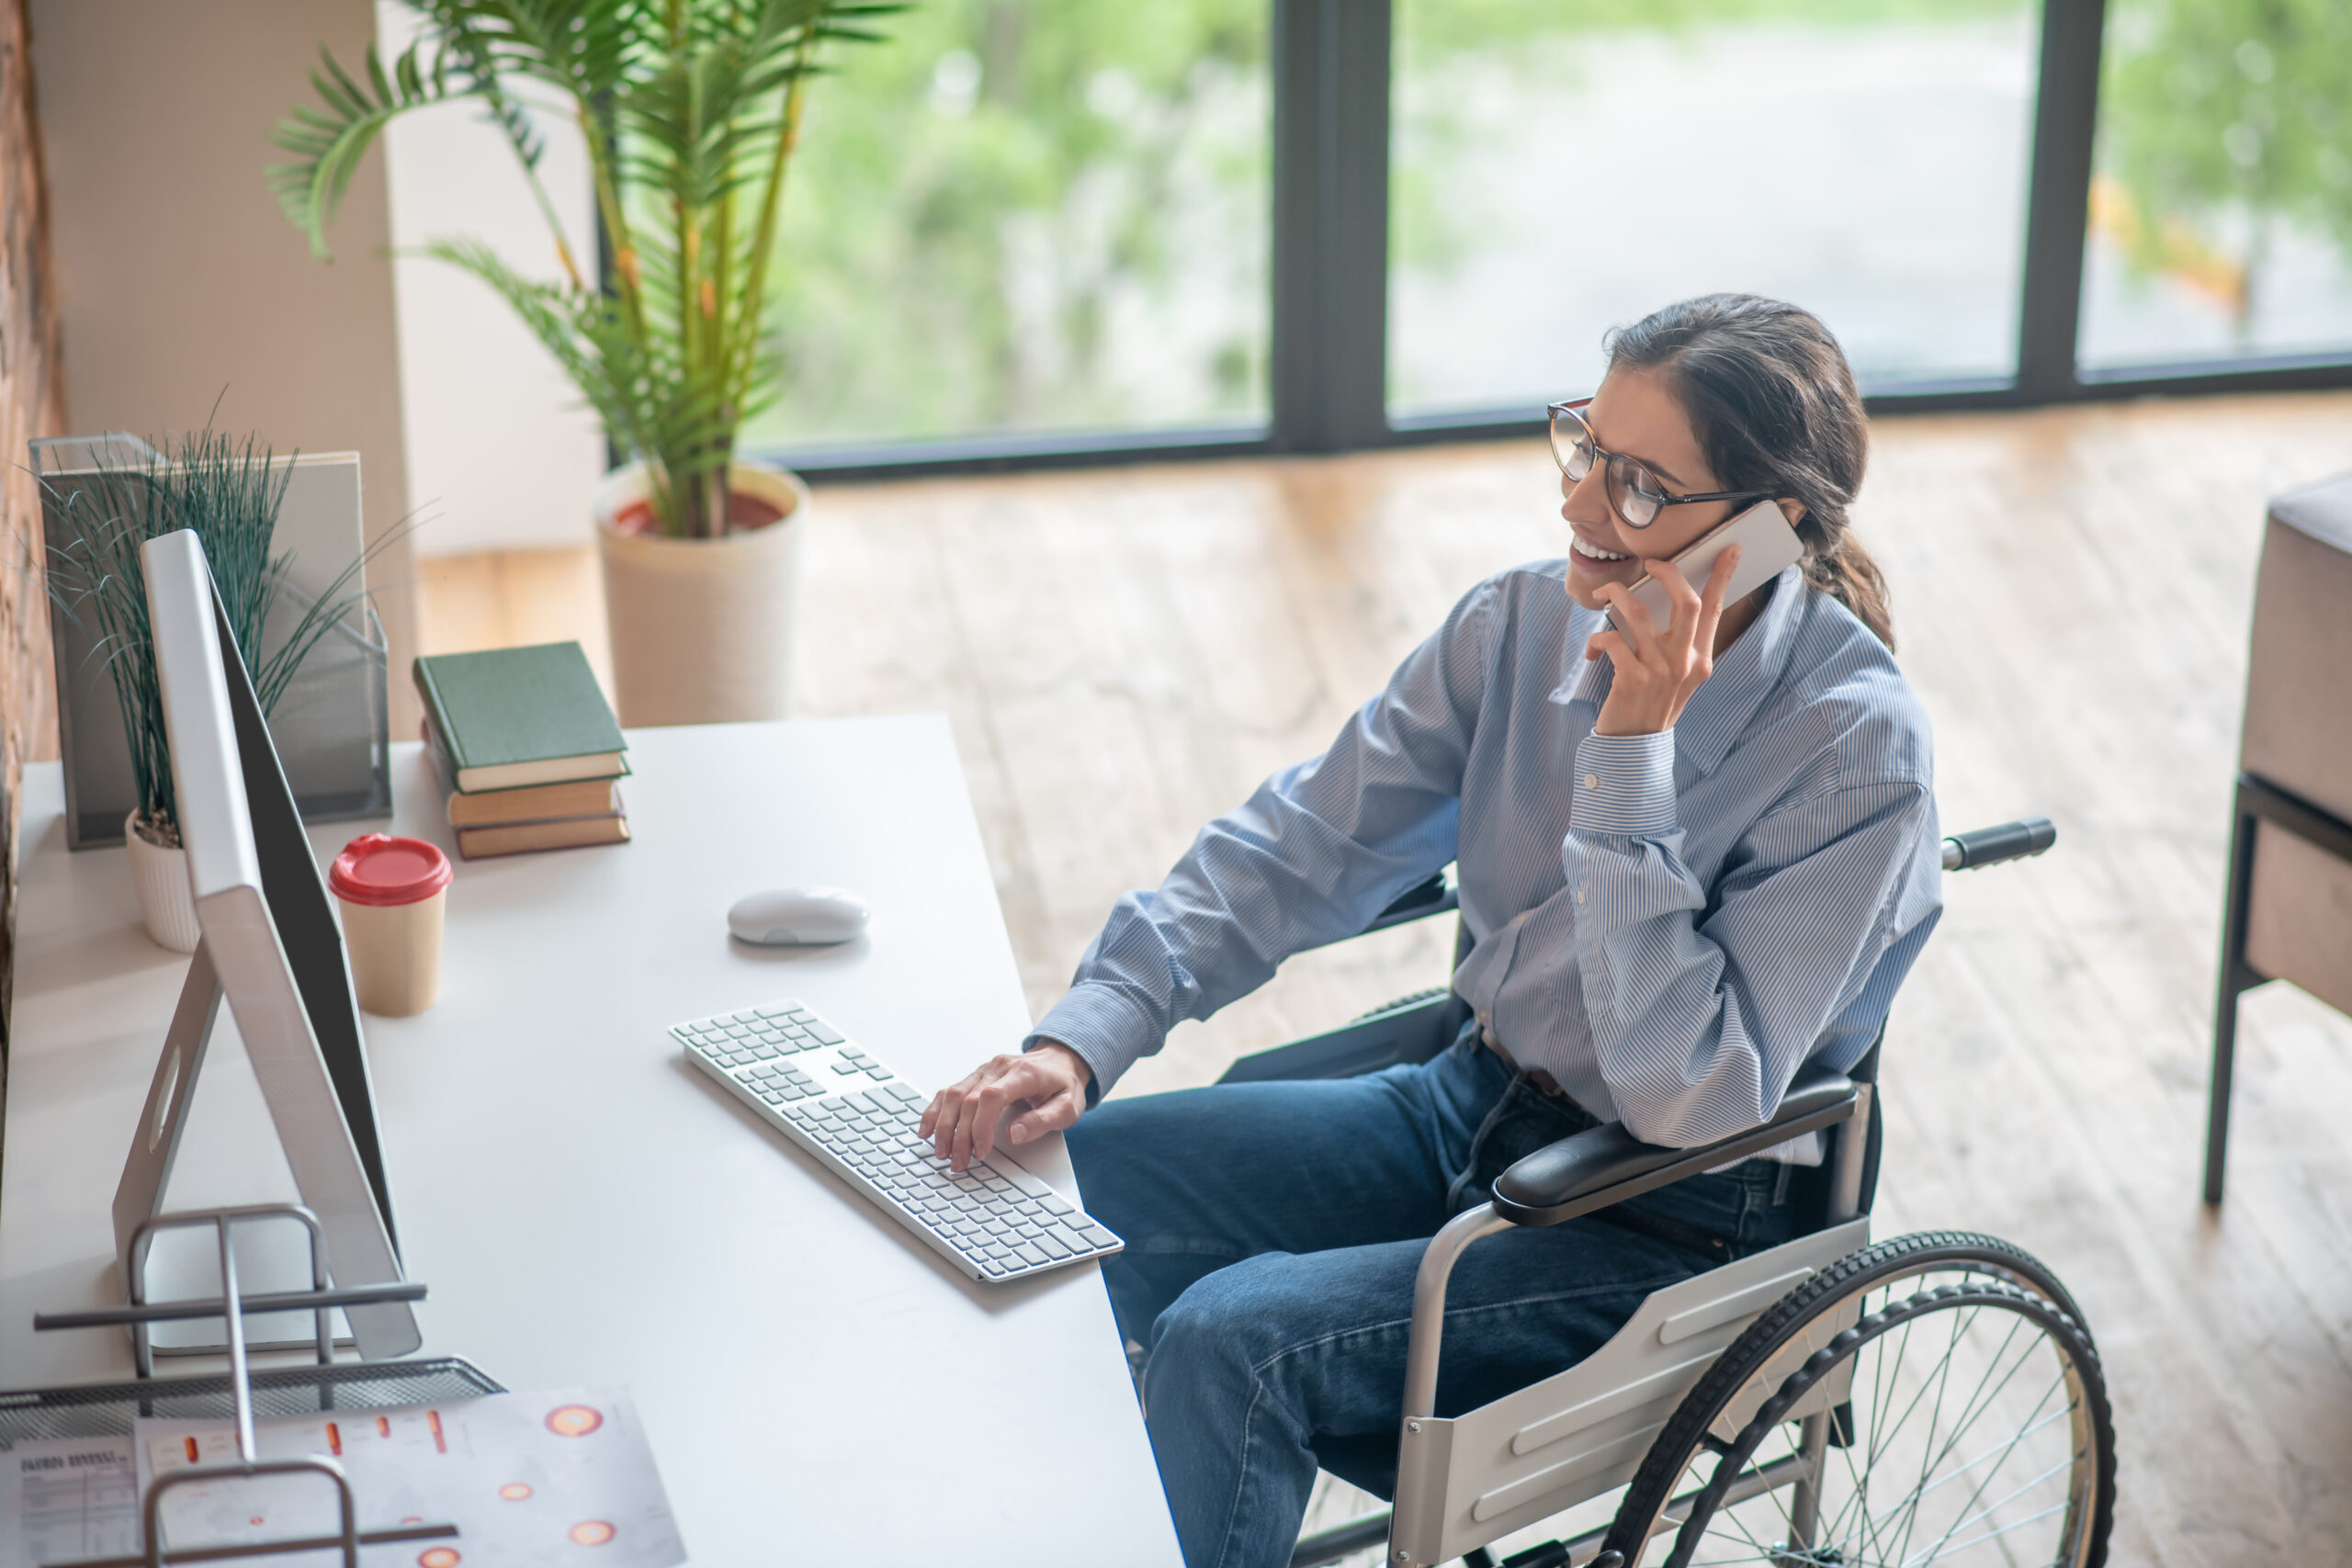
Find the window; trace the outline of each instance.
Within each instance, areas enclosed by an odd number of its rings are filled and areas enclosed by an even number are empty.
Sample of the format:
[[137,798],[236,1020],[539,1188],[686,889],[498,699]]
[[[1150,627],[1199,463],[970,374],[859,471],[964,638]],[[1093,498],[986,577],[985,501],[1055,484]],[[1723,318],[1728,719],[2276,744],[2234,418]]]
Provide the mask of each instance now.
[[1994,407],[2182,388],[2352,385],[2352,5],[2335,0],[1185,0],[1135,8],[1080,0],[939,0],[889,17],[890,44],[849,54],[813,96],[778,259],[784,380],[748,443],[831,476],[1184,454],[1310,451],[1535,429],[1542,401],[1597,382],[1606,331],[1675,299],[1720,288],[1771,293],[1814,308],[1838,335],[1878,407]]
[[1266,400],[1269,121],[1265,0],[1170,0],[1142,8],[1075,0],[935,0],[881,20],[888,43],[846,52],[811,95],[775,261],[784,372],[775,403],[745,431],[747,444],[803,451],[833,444],[998,434],[1263,423]]
[[2352,7],[2335,0],[2278,5],[2262,0],[2116,0],[2109,6],[2086,251],[2080,357],[2086,369],[2294,354],[2352,347]]
[[1397,0],[1392,144],[1389,400],[1393,415],[1532,405],[1598,383],[1604,332],[1675,299],[1727,288],[1770,294],[1811,307],[1836,331],[1866,385],[2005,378],[2014,373],[2039,14],[2023,0],[1705,0],[1668,6],[1526,0]]

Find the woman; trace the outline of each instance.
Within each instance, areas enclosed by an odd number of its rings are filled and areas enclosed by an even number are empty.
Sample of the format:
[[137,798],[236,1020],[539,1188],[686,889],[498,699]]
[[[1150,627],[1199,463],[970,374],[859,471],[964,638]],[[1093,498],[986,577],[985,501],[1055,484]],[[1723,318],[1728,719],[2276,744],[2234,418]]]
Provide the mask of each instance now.
[[[932,1102],[922,1130],[957,1164],[989,1149],[1001,1111],[1017,1144],[1065,1126],[1088,1208],[1128,1244],[1103,1269],[1122,1331],[1146,1351],[1146,1418],[1188,1564],[1243,1568],[1286,1562],[1319,1464],[1379,1493],[1391,1489],[1414,1272],[1427,1238],[1527,1152],[1611,1119],[1652,1144],[1695,1146],[1767,1122],[1803,1064],[1849,1068],[1862,1055],[1940,909],[1928,726],[1894,661],[1881,577],[1847,526],[1865,461],[1866,426],[1847,361],[1823,325],[1801,309],[1748,296],[1712,296],[1670,307],[1616,334],[1600,393],[1553,415],[1570,553],[1478,584],[1318,758],[1274,775],[1239,809],[1211,823],[1157,890],[1126,895],[1021,1055],[999,1056]],[[1468,1250],[1451,1278],[1439,1413],[1472,1408],[1585,1358],[1655,1290],[1792,1235],[1791,1168],[1820,1161],[1813,1138],[1574,1223],[1500,1235]],[[1089,1105],[1180,1020],[1204,1017],[1265,981],[1283,955],[1357,932],[1396,896],[1453,860],[1472,945],[1452,981],[1474,1018],[1436,1060],[1358,1079],[1218,1087]],[[1758,498],[1776,501],[1805,546],[1802,564],[1728,606],[1729,559],[1692,585],[1666,559]],[[1671,620],[1658,626],[1626,589],[1645,570],[1670,592]]]

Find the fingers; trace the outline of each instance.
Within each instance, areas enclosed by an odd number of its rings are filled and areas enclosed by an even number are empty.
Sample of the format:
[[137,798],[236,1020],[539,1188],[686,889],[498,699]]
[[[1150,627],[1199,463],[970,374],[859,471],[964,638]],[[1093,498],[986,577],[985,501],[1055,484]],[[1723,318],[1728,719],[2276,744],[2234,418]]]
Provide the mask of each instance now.
[[1684,651],[1685,664],[1679,683],[1679,697],[1684,702],[1711,673],[1716,633],[1724,609],[1724,600],[1736,568],[1742,547],[1733,545],[1719,555],[1711,570],[1705,590],[1699,597],[1691,641]]
[[[1600,596],[1615,612],[1616,635],[1627,645],[1627,653],[1636,658],[1647,658],[1658,646],[1658,630],[1648,608],[1622,583],[1606,583],[1600,591]],[[1622,670],[1626,660],[1621,658],[1618,661]]]
[[1024,1145],[1049,1133],[1064,1130],[1074,1123],[1083,1110],[1083,1096],[1066,1089],[1032,1106],[1010,1123],[1007,1130],[1012,1143]]
[[1009,1130],[1013,1143],[1025,1143],[1072,1124],[1083,1110],[1082,1086],[1074,1086],[1033,1055],[1023,1055],[997,1056],[956,1085],[935,1096],[918,1123],[918,1135],[931,1142],[935,1155],[961,1172],[975,1159],[985,1160],[995,1145],[999,1122],[1009,1109],[1020,1111],[1020,1119]]
[[[984,1075],[1000,1061],[1000,1057],[976,1070],[956,1084],[935,1095],[925,1110],[918,1124],[918,1135],[923,1138],[943,1140],[952,1133],[963,1097],[976,1088]],[[944,1141],[939,1145],[944,1155]]]
[[951,1157],[956,1131],[963,1119],[967,1102],[1003,1059],[1000,1057],[991,1060],[953,1086],[937,1093],[918,1125],[918,1134],[933,1143],[935,1156],[944,1159]]
[[976,1159],[985,1159],[993,1142],[995,1128],[1000,1115],[1009,1099],[1001,1082],[986,1084],[964,1100],[946,1156],[953,1169],[961,1173]]
[[1712,567],[1704,591],[1699,597],[1697,608],[1696,644],[1712,651],[1714,633],[1724,607],[1724,600],[1743,550],[1736,544],[1720,553]]
[[1735,546],[1721,552],[1711,567],[1703,592],[1696,589],[1671,559],[1645,559],[1643,566],[1671,605],[1667,626],[1661,631],[1651,611],[1623,584],[1610,583],[1599,590],[1617,624],[1590,635],[1584,649],[1587,660],[1608,656],[1614,665],[1611,689],[1596,721],[1596,733],[1615,736],[1656,733],[1673,727],[1687,701],[1711,673],[1714,642],[1740,550]]
[[1694,645],[1702,613],[1702,596],[1691,587],[1685,574],[1672,560],[1645,560],[1645,569],[1667,593],[1671,607],[1669,623],[1662,640],[1670,660],[1679,660]]
[[1720,615],[1727,591],[1744,550],[1744,547],[1733,545],[1719,554],[1711,570],[1705,590],[1702,596],[1702,606],[1715,615]]

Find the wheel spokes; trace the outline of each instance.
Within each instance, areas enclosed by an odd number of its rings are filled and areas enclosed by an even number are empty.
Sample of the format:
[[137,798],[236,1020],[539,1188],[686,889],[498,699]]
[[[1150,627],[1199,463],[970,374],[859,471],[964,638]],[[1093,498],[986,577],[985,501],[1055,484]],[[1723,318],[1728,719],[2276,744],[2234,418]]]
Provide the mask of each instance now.
[[[1780,1384],[1752,1385],[1738,1397],[1762,1403],[1778,1393],[1783,1409],[1826,1404],[1803,1421],[1783,1418],[1760,1434],[1753,1423],[1730,1446],[1718,1445],[1713,1477],[1657,1513],[1652,1534],[1682,1527],[1671,1561],[1723,1568],[1758,1562],[1784,1568],[1909,1568],[1956,1562],[2067,1568],[2098,1481],[2071,1325],[2047,1322],[2045,1301],[1998,1279],[1961,1284],[1926,1288],[1928,1272],[1906,1277],[1915,1291],[1899,1301],[1880,1286],[1848,1299],[1843,1323],[1866,1334],[1846,1361],[1787,1373]],[[1826,1421],[1843,1458],[1834,1466],[1824,1450],[1807,1462],[1804,1421]],[[1802,1545],[1793,1502],[1778,1492],[1801,1479],[1815,1487]],[[1681,1474],[1689,1482],[1708,1473],[1703,1455],[1693,1450]],[[2059,1540],[2047,1540],[2047,1521],[2064,1517]],[[1882,1484],[1895,1471],[1900,1495],[1889,1496]],[[2104,1430],[2103,1401],[2086,1416]]]

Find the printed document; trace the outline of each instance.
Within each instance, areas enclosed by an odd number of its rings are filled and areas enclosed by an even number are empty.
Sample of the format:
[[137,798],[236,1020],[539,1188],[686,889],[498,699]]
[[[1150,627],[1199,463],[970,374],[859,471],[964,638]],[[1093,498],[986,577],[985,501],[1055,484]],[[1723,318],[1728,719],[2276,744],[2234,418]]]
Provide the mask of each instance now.
[[[458,1533],[361,1548],[366,1568],[672,1568],[686,1556],[641,1427],[627,1393],[613,1389],[495,1395],[437,1405],[331,1412],[258,1420],[255,1449],[263,1460],[320,1455],[336,1461],[350,1482],[360,1531],[449,1523]],[[226,1477],[180,1484],[166,1492],[161,1509],[163,1539],[173,1550],[329,1536],[339,1532],[340,1505],[333,1480],[319,1472],[248,1479]],[[139,1486],[199,1466],[235,1462],[235,1433],[226,1421],[140,1419],[134,1438]],[[263,1560],[286,1568],[330,1568],[341,1556],[330,1550]]]

